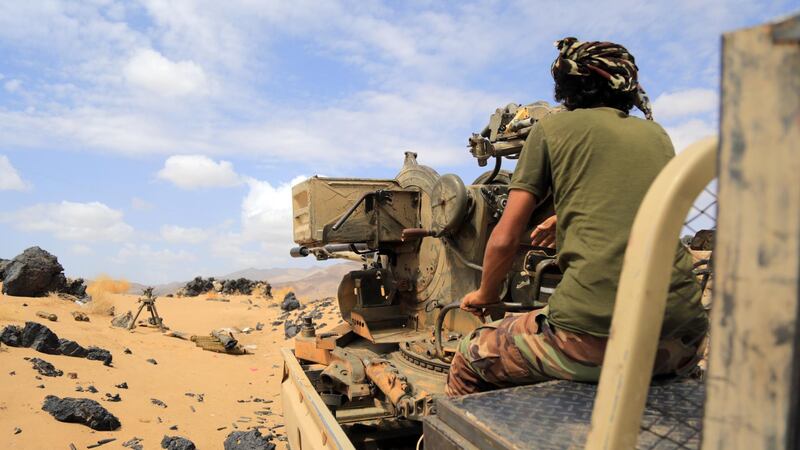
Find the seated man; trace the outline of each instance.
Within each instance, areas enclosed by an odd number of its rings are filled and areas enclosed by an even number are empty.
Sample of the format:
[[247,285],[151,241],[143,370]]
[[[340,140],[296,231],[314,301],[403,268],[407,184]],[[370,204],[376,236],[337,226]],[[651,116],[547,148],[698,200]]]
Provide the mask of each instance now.
[[[482,316],[485,307],[498,302],[501,285],[510,268],[522,233],[538,200],[552,190],[557,214],[540,225],[531,236],[535,244],[557,244],[563,278],[544,309],[508,317],[475,330],[461,342],[451,364],[446,393],[455,396],[496,388],[558,379],[597,382],[607,341],[625,249],[636,211],[654,179],[675,153],[667,133],[653,121],[648,101],[637,79],[637,67],[631,54],[621,45],[605,42],[581,42],[568,37],[555,43],[560,53],[550,69],[555,81],[555,96],[568,110],[545,117],[533,128],[525,144],[512,179],[507,207],[486,245],[480,289],[463,297],[461,308]],[[676,254],[654,374],[678,373],[695,366],[708,325],[708,318],[700,302],[700,288],[691,271],[692,260],[676,238]],[[627,114],[634,105],[644,112],[647,121]]]

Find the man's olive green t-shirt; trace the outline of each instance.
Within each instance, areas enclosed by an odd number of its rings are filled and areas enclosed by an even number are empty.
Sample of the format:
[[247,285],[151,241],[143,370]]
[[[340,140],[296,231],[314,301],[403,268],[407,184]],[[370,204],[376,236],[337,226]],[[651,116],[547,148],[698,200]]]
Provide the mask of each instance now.
[[[509,188],[528,191],[540,200],[552,189],[557,217],[557,241],[559,265],[565,275],[549,301],[549,320],[554,325],[570,331],[600,336],[608,336],[624,254],[635,215],[648,189],[658,174],[674,155],[674,149],[665,131],[656,123],[634,117],[612,108],[601,107],[557,113],[544,118],[533,128],[523,148]],[[707,328],[707,316],[700,302],[700,287],[691,272],[692,259],[676,238],[676,253],[662,332],[664,337],[701,333]]]

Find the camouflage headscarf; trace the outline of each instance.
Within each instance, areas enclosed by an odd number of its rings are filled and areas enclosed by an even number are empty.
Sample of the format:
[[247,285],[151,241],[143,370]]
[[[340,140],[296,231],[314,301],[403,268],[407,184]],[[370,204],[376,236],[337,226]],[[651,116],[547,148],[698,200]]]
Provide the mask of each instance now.
[[611,89],[627,92],[637,91],[635,106],[642,111],[648,120],[653,120],[652,111],[647,95],[638,81],[638,68],[635,63],[634,57],[621,45],[609,42],[582,42],[573,37],[568,37],[553,43],[560,52],[550,68],[554,78],[560,75],[581,76],[589,76],[594,73],[607,80]]

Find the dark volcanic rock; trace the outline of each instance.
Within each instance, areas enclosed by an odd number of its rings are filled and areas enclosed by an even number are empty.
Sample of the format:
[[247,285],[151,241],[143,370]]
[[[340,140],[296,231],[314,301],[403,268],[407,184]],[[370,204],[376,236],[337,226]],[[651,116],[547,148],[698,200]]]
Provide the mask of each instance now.
[[78,278],[76,279],[67,279],[64,287],[61,292],[80,298],[86,297],[86,292],[87,286],[82,278]]
[[285,311],[291,311],[300,308],[301,305],[299,301],[296,297],[294,293],[290,291],[285,295],[284,299],[281,304],[281,309]]
[[44,296],[49,292],[60,292],[66,287],[66,279],[63,273],[63,268],[54,255],[38,247],[31,247],[13,259],[10,264],[5,264],[2,291],[6,295],[36,297]]
[[222,288],[222,293],[231,295],[234,294],[251,295],[256,282],[245,278],[240,278],[236,279],[232,279],[224,281]]
[[118,429],[121,425],[117,417],[104,408],[97,402],[91,399],[61,398],[52,395],[48,395],[45,399],[42,409],[50,414],[57,420],[62,422],[83,424],[97,431],[112,431]]
[[21,345],[24,347],[29,347],[46,354],[60,354],[59,347],[60,344],[58,336],[47,327],[41,324],[34,322],[26,322],[25,327],[22,332],[21,339]]
[[248,431],[232,431],[224,441],[224,450],[271,450],[275,449],[275,444],[271,443],[272,438],[271,434],[265,436],[261,434],[259,430],[255,429]]
[[88,349],[88,353],[85,357],[90,360],[95,360],[102,361],[104,365],[109,366],[112,364],[113,357],[110,351],[97,347],[91,346]]
[[300,330],[300,326],[292,322],[287,320],[284,324],[284,331],[286,339],[290,339],[294,337],[298,334]]
[[5,270],[8,265],[10,265],[11,261],[9,260],[4,259],[0,258],[0,281],[3,281]]
[[195,444],[191,441],[185,438],[178,436],[167,436],[165,435],[161,442],[161,448],[171,450],[195,450],[196,448]]
[[184,285],[183,291],[184,295],[191,297],[199,295],[210,291],[214,288],[213,284],[214,278],[205,279],[199,276]]
[[89,352],[83,347],[76,342],[62,337],[59,341],[59,350],[62,355],[82,358],[87,356]]
[[63,375],[63,371],[57,369],[50,363],[46,361],[39,358],[33,358],[29,360],[33,364],[33,368],[41,375],[51,377],[58,377]]
[[22,328],[12,325],[7,325],[0,333],[0,342],[11,347],[18,347],[22,346]]

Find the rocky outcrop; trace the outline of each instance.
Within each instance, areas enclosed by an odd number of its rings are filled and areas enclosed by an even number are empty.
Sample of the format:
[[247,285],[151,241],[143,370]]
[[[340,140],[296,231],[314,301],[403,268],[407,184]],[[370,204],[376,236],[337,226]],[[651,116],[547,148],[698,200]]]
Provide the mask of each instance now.
[[0,333],[0,342],[13,347],[29,347],[43,353],[76,357],[84,357],[88,359],[101,361],[107,366],[111,365],[113,358],[110,351],[97,347],[91,346],[87,349],[76,342],[68,339],[61,339],[47,327],[35,322],[27,322],[24,329],[11,325],[6,326]]
[[60,292],[74,296],[79,298],[83,298],[87,295],[86,291],[87,287],[84,280],[81,278],[73,279],[67,278],[67,280],[64,289],[60,291]]
[[211,292],[215,292],[227,295],[261,295],[271,299],[271,285],[265,281],[254,281],[246,278],[242,278],[222,280],[217,280],[213,277],[205,278],[198,276],[184,285],[176,294],[179,297],[192,297]]
[[63,273],[63,268],[54,255],[38,247],[32,247],[27,249],[21,254],[15,257],[10,263],[5,266],[2,292],[6,295],[36,297],[44,296],[51,292],[59,292],[66,288],[66,279]]
[[74,357],[87,357],[89,351],[76,342],[74,341],[62,338],[63,339],[59,339],[59,350],[62,355]]
[[285,295],[283,300],[281,304],[281,309],[285,311],[291,311],[300,308],[301,305],[299,301],[296,297],[294,293],[290,291]]
[[232,294],[251,295],[256,282],[245,278],[240,278],[236,279],[232,279],[224,281],[222,288],[222,293],[232,295]]
[[42,353],[58,355],[60,353],[59,348],[60,344],[58,336],[47,327],[41,324],[34,322],[26,322],[25,327],[22,331],[21,338],[21,347],[30,347]]
[[12,325],[7,325],[0,333],[0,342],[11,347],[22,347],[22,328]]
[[122,328],[129,328],[133,321],[133,315],[131,311],[127,311],[125,314],[121,314],[114,317],[111,322],[112,326]]
[[214,278],[203,278],[199,276],[187,283],[179,292],[179,296],[194,297],[213,290],[214,288]]
[[3,281],[6,268],[11,262],[12,261],[0,258],[0,282],[2,282]]
[[45,399],[42,409],[50,414],[57,420],[62,422],[83,424],[97,431],[110,431],[117,430],[121,425],[119,419],[95,401],[90,399],[66,398],[60,398],[49,394]]

